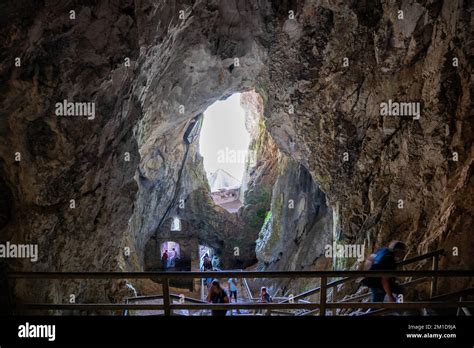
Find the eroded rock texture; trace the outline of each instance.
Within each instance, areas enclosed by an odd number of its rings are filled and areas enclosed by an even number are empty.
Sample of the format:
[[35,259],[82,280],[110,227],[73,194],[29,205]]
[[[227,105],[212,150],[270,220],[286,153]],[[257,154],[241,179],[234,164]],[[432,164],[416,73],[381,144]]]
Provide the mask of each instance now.
[[[256,252],[260,262],[293,269],[312,265],[320,255],[321,243],[334,239],[339,243],[366,243],[370,250],[396,238],[407,242],[413,254],[439,248],[459,247],[459,256],[448,255],[440,262],[443,268],[473,268],[472,254],[473,164],[471,94],[472,49],[467,46],[472,7],[469,1],[244,1],[78,1],[11,1],[1,5],[0,98],[0,240],[39,244],[40,260],[11,262],[10,267],[25,270],[142,270],[145,262],[145,246],[159,229],[160,221],[178,191],[186,194],[190,207],[199,208],[200,217],[189,210],[189,218],[213,223],[209,217],[218,209],[209,202],[202,171],[193,168],[180,180],[182,165],[201,168],[194,149],[188,157],[182,139],[188,122],[221,97],[255,89],[263,99],[265,125],[276,148],[271,153],[281,152],[283,166],[260,188],[249,183],[247,197],[277,180],[271,196],[272,226],[268,241]],[[70,293],[78,294],[78,301],[108,298],[116,301],[115,286],[69,283],[41,284],[33,294],[26,285],[16,284],[16,296],[64,301]],[[65,100],[96,103],[96,119],[55,116],[55,103]],[[422,106],[419,121],[409,117],[380,117],[380,103],[389,101],[419,102]],[[250,260],[258,233],[239,238]],[[297,195],[296,206],[303,205],[307,210],[284,210],[291,191]],[[246,213],[270,208],[245,206],[239,216],[245,220]],[[130,247],[132,256],[125,258],[123,250]],[[21,58],[21,67],[15,67],[15,57]],[[288,252],[276,263],[282,249]],[[70,10],[75,10],[76,19],[70,19]],[[16,152],[21,154],[21,161],[15,161]],[[72,198],[77,207],[70,209]]]

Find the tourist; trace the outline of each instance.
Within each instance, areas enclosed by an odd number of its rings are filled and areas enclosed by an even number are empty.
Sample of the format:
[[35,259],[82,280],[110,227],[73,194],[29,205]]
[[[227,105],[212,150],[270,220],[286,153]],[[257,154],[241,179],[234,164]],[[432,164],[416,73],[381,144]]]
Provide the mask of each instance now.
[[175,254],[175,260],[179,260],[180,256],[178,251],[174,248],[173,247],[173,251]]
[[165,271],[168,265],[168,250],[165,250],[161,258],[162,266],[164,271]]
[[[260,301],[258,302],[265,303],[271,303],[272,301],[272,299],[269,293],[268,292],[266,287],[261,287],[260,296]],[[270,310],[269,310],[264,314],[269,315],[270,315]],[[261,313],[261,310],[257,310],[256,313]]]
[[228,281],[228,285],[230,297],[230,299],[231,301],[233,296],[236,303],[237,301],[237,282],[235,278],[229,278]]
[[208,254],[206,253],[203,260],[203,270],[206,271],[212,270],[212,264]]
[[[229,278],[228,281],[228,285],[230,300],[232,303],[232,297],[234,297],[234,302],[236,303],[238,302],[237,297],[237,280],[234,278]],[[238,309],[237,308],[237,313],[240,314],[240,310]],[[232,310],[231,313],[232,315]]]
[[[212,303],[229,303],[229,298],[227,294],[224,289],[222,289],[218,280],[214,279],[211,284],[211,286],[208,291],[207,302]],[[215,316],[225,316],[227,312],[227,310],[212,310],[212,315]]]
[[[204,255],[202,268],[204,272],[211,271],[212,271],[212,264],[208,254],[207,253]],[[205,285],[209,287],[210,287],[212,279],[213,278],[205,278],[204,281]]]
[[269,303],[272,302],[272,299],[268,292],[266,287],[261,287],[260,298],[261,296],[261,302],[265,303]]
[[220,270],[220,262],[219,258],[215,255],[213,255],[211,264],[212,264],[213,271],[214,270]]
[[[402,260],[406,254],[406,246],[403,242],[397,241],[393,241],[388,245],[390,246],[379,249],[373,254],[369,256],[365,263],[364,270],[396,270],[396,263]],[[372,294],[371,298],[373,302],[384,302],[386,297],[388,302],[396,302],[396,295],[402,294],[401,286],[397,283],[394,277],[367,277],[362,280],[362,283],[370,288]]]
[[168,260],[169,268],[171,268],[175,266],[175,257],[176,255],[174,247],[172,251],[170,251]]

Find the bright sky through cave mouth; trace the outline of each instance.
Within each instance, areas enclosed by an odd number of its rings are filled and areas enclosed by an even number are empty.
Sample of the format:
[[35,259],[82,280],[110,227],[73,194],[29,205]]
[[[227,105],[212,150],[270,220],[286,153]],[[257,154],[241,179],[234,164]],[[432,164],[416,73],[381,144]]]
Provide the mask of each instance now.
[[220,169],[225,171],[236,179],[241,182],[242,180],[245,168],[245,159],[247,155],[250,140],[250,136],[245,126],[245,113],[240,104],[241,93],[237,93],[224,100],[217,101],[209,107],[204,113],[204,118],[199,140],[200,148],[200,153],[203,157],[204,164],[204,168],[208,176]]

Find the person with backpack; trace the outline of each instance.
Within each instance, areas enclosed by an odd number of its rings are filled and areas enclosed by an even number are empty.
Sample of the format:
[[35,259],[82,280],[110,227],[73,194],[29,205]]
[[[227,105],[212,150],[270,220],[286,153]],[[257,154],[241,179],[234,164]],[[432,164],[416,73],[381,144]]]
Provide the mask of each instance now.
[[[374,253],[369,256],[365,263],[364,270],[396,270],[396,263],[402,261],[406,254],[406,245],[400,241],[393,241],[388,245],[390,246],[379,249]],[[393,294],[401,294],[402,290],[400,286],[396,281],[394,277],[367,277],[362,280],[362,284],[366,285],[370,290],[372,295],[371,298],[372,302],[384,302],[386,297],[388,302],[396,302],[396,296]]]
[[[229,298],[226,292],[220,285],[219,281],[215,278],[212,282],[208,292],[207,301],[207,302],[212,303],[229,303]],[[227,310],[212,310],[212,316],[225,316],[227,312]]]
[[165,250],[161,258],[162,266],[163,270],[165,271],[167,269],[168,263],[168,250]]

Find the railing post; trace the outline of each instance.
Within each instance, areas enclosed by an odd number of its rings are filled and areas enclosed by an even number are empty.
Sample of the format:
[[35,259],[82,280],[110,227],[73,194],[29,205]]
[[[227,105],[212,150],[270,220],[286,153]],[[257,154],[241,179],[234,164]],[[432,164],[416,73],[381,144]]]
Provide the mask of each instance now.
[[[437,286],[438,278],[437,276],[433,276],[431,284],[430,297],[434,297],[435,296],[437,291]],[[439,258],[438,254],[437,254],[433,256],[432,263],[432,269],[433,271],[437,271],[438,269],[438,262]]]
[[202,277],[201,280],[201,287],[200,292],[201,300],[205,300],[205,292],[204,287],[205,287],[204,283],[204,279]]
[[8,282],[8,278],[6,262],[0,262],[0,315],[13,315],[13,307],[11,299],[9,283]]
[[[458,307],[457,310],[456,316],[460,316],[462,312],[462,307]],[[461,295],[459,298],[459,302],[462,302],[463,298]]]
[[326,314],[326,309],[327,289],[327,278],[326,276],[322,276],[321,278],[320,295],[320,316],[325,316]]
[[169,316],[171,315],[170,304],[170,299],[169,284],[169,280],[168,278],[164,278],[162,279],[163,289],[163,298],[164,310],[164,314],[165,316]]
[[[125,316],[128,316],[128,309],[124,309],[123,314],[121,315]],[[125,304],[128,304],[129,302],[128,298],[125,299]]]

